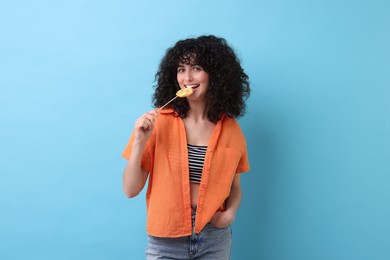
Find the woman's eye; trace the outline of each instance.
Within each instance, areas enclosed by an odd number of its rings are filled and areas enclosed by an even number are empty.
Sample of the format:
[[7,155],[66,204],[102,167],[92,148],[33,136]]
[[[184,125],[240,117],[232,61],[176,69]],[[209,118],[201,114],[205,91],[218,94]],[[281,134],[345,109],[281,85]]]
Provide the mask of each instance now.
[[197,71],[201,71],[202,69],[202,68],[198,66],[194,66],[196,67],[193,67],[193,70]]
[[184,69],[182,68],[178,68],[177,72],[179,73],[184,72]]

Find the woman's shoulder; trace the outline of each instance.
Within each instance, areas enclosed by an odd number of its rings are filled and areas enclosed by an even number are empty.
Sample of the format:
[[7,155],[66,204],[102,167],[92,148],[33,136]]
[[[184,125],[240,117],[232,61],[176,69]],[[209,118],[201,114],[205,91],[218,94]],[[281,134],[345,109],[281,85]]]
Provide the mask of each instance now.
[[226,128],[226,127],[232,130],[237,130],[241,132],[241,128],[239,124],[236,119],[233,118],[226,115],[223,115],[221,119],[221,121],[224,127]]
[[246,148],[246,139],[240,126],[240,125],[236,119],[226,116],[224,116],[221,120],[221,130],[219,144],[226,147],[233,148],[242,152],[245,152]]
[[222,126],[221,125],[222,131],[240,141],[243,141],[245,138],[241,127],[237,120],[226,115],[227,116],[223,116],[221,120]]

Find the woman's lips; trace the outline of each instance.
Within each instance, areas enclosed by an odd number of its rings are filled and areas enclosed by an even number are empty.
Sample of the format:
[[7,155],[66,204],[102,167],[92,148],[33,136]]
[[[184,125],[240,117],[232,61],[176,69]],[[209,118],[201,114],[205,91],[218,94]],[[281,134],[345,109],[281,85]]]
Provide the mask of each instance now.
[[195,84],[191,85],[185,85],[186,88],[191,88],[195,89],[199,87],[201,85],[199,84]]

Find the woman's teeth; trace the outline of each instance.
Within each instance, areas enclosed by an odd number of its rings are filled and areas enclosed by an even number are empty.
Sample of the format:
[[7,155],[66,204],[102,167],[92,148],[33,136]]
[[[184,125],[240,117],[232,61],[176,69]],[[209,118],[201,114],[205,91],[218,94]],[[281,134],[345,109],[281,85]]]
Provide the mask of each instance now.
[[199,87],[199,84],[194,84],[196,85],[185,85],[186,88],[194,88],[192,89]]

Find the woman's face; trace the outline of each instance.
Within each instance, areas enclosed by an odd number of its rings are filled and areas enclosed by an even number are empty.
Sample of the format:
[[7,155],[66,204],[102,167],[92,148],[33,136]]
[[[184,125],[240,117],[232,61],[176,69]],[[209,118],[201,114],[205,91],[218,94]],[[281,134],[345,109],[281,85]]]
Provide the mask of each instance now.
[[191,87],[193,88],[193,94],[187,97],[188,101],[203,100],[205,98],[209,84],[209,76],[207,72],[203,70],[201,66],[195,64],[191,65],[192,64],[187,64],[179,63],[177,70],[177,81],[181,89]]

